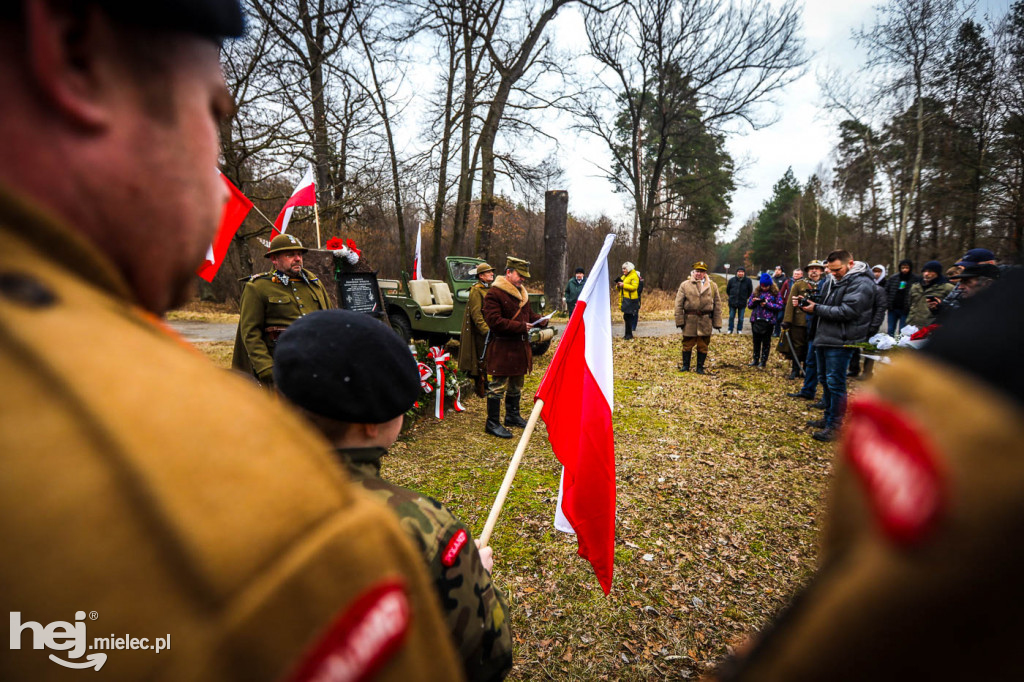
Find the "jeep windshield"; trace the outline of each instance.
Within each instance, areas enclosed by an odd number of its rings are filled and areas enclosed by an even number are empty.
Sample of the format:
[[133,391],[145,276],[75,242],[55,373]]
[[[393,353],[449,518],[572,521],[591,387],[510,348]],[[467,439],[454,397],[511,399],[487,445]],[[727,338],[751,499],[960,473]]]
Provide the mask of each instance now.
[[451,273],[453,280],[476,282],[476,272],[477,262],[471,262],[455,261],[450,264]]

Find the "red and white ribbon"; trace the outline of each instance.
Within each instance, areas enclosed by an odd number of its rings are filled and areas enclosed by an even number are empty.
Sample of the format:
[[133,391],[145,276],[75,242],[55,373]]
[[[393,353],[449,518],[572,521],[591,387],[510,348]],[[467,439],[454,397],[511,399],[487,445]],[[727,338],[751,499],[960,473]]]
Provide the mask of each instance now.
[[424,393],[430,393],[434,388],[429,384],[429,380],[433,375],[433,373],[429,366],[421,362],[417,362],[421,386]]
[[[437,390],[434,414],[435,418],[443,421],[444,415],[444,404],[446,392],[446,381],[445,362],[450,358],[450,354],[446,352],[440,347],[431,347],[428,352],[428,357],[434,361],[437,380]],[[457,381],[454,388],[454,399],[453,406],[456,412],[464,411],[465,409],[461,402],[460,388]]]

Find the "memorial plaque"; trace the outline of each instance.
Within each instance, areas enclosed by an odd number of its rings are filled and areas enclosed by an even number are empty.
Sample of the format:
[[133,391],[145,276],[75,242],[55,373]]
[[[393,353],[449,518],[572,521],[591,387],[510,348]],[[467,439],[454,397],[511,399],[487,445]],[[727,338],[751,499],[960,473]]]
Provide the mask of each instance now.
[[355,272],[337,274],[338,302],[340,308],[354,312],[368,314],[378,318],[383,318],[383,304],[377,279],[376,273],[370,272]]

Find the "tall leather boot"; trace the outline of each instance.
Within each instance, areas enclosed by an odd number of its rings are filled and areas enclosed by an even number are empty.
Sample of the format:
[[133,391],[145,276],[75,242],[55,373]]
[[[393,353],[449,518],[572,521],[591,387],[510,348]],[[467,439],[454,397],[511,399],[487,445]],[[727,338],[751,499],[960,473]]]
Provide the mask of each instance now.
[[762,345],[761,357],[759,367],[765,368],[769,356],[771,343],[767,342]]
[[500,416],[501,400],[500,396],[487,396],[487,419],[485,429],[485,433],[501,438],[512,438],[512,434],[500,424]]
[[505,402],[505,412],[504,426],[509,427],[525,428],[527,422],[520,416],[520,396],[510,396],[506,395]]
[[690,371],[691,360],[692,356],[692,351],[684,351],[682,355],[682,364],[679,369],[679,371],[684,372]]
[[792,380],[797,378],[800,374],[799,366],[796,360],[791,360],[791,371],[787,377],[788,380]]
[[760,361],[760,343],[758,337],[754,336],[752,340],[753,348],[753,360],[747,365],[754,367],[758,366]]
[[697,358],[696,373],[702,375],[707,374],[704,367],[707,356],[707,353],[703,353],[699,351],[697,353]]

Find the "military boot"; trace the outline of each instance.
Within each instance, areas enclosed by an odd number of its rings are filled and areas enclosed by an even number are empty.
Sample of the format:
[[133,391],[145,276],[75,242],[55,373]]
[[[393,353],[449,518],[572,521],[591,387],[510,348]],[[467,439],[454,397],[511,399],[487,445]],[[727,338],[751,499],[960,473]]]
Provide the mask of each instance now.
[[705,362],[708,354],[697,351],[697,358],[696,373],[703,375],[708,373],[705,369]]
[[504,422],[504,426],[509,427],[513,427],[524,428],[527,423],[520,415],[520,396],[506,396],[505,403],[505,408],[506,412]]
[[686,372],[690,371],[691,360],[692,356],[692,351],[684,351],[682,355],[682,364],[679,368],[679,371]]
[[501,425],[500,418],[501,398],[498,396],[487,396],[487,419],[485,427],[485,432],[496,437],[508,439],[512,437],[511,433]]

